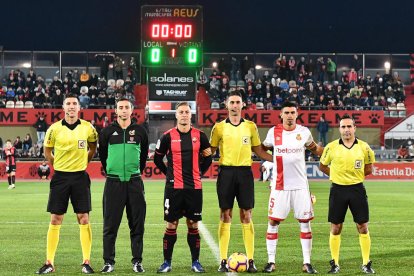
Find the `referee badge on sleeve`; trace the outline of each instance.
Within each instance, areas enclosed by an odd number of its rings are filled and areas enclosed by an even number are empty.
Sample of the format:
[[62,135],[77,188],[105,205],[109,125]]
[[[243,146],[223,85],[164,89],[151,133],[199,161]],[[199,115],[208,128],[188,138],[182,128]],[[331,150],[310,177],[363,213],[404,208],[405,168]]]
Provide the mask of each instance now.
[[361,169],[362,167],[362,160],[356,160],[355,163],[354,168],[357,169]]

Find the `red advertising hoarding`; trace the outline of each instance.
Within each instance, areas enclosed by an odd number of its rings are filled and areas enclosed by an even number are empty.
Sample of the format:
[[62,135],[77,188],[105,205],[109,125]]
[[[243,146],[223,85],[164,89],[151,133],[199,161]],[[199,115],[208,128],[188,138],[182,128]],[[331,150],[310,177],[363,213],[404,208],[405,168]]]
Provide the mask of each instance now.
[[[43,115],[45,119],[47,124],[51,124],[64,118],[64,114],[62,109],[43,109],[11,108],[4,108],[0,110],[0,126],[32,125],[35,124],[39,116]],[[116,120],[116,115],[114,109],[84,109],[80,111],[80,118],[90,121],[95,120],[96,124],[100,125],[102,121],[103,123],[104,117],[108,117],[110,122]],[[145,116],[145,110],[141,109],[134,109],[132,116],[136,119],[138,123],[143,123]]]
[[[368,176],[367,179],[374,180],[381,180],[394,179],[409,180],[414,178],[414,163],[376,163],[374,166],[372,175]],[[37,170],[41,162],[18,161],[16,174],[17,178],[17,182],[21,179],[38,179]],[[165,179],[165,177],[152,161],[149,161],[146,168],[142,173],[144,179]],[[104,176],[102,172],[102,167],[100,162],[94,161],[89,164],[87,171],[92,179],[100,180],[104,180]],[[218,162],[214,162],[210,168],[206,173],[205,176],[211,179],[216,179],[218,172]],[[260,162],[254,162],[252,168],[255,179],[260,178],[259,166],[260,168]],[[0,179],[6,177],[6,171],[5,164],[3,161],[0,165]],[[308,178],[317,179],[327,179],[322,173],[312,176],[310,171],[308,171]],[[312,165],[318,166],[316,163]]]
[[[383,111],[368,111],[360,110],[362,111],[346,110],[300,110],[297,121],[298,124],[302,124],[308,127],[316,127],[320,117],[323,116],[330,126],[339,126],[339,119],[346,114],[347,114],[353,117],[358,127],[380,127],[384,125],[384,115]],[[281,123],[279,115],[281,111],[277,110],[250,110],[242,112],[244,118],[255,122],[259,126],[267,126],[269,127]],[[200,110],[198,114],[198,126],[211,126],[216,122],[220,121],[227,118],[227,110]]]

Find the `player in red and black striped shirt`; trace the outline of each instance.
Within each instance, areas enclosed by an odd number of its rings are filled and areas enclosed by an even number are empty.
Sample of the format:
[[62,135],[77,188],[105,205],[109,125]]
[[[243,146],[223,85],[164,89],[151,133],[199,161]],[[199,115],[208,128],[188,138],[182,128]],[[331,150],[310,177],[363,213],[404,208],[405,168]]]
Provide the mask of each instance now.
[[[202,218],[202,186],[201,177],[207,170],[211,164],[212,160],[210,146],[207,136],[201,131],[191,126],[191,110],[188,102],[179,102],[176,107],[177,126],[167,131],[163,135],[158,141],[155,153],[154,160],[155,164],[166,176],[166,183],[164,197],[164,219],[167,223],[166,229],[163,240],[163,244],[164,262],[157,271],[160,273],[171,271],[171,263],[173,248],[177,238],[176,231],[179,223],[179,219],[185,216],[188,229],[187,240],[190,248],[192,259],[192,270],[195,272],[205,272],[199,261],[200,245],[200,236],[198,230],[198,223]],[[167,158],[167,166],[164,164],[163,159],[166,154]]]
[[16,150],[14,146],[12,144],[11,140],[7,140],[6,143],[4,150],[4,154],[6,162],[6,171],[8,178],[8,182],[9,186],[8,189],[14,189],[15,187],[15,183],[16,163],[15,154]]

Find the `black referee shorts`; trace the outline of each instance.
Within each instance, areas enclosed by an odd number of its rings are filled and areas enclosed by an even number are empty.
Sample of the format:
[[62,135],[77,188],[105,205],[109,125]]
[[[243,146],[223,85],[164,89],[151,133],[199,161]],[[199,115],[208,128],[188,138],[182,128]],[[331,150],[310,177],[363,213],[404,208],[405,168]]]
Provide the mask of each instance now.
[[328,221],[334,224],[340,224],[344,222],[348,206],[351,211],[355,223],[360,224],[365,223],[369,221],[369,212],[368,199],[364,185],[362,183],[351,185],[339,185],[333,183],[330,190],[329,203],[329,208]]
[[254,196],[254,180],[252,171],[251,167],[243,166],[235,167],[237,166],[220,166],[218,175],[217,184],[217,192],[219,203],[219,207],[222,209],[232,209],[234,204],[234,200],[236,197],[238,204],[239,208],[244,209],[250,209],[254,208],[255,199]]
[[203,198],[202,189],[183,189],[165,188],[164,197],[164,220],[168,222],[173,222],[178,220],[184,216],[185,217],[195,222],[202,220],[202,210]]
[[73,207],[74,213],[87,213],[91,211],[91,201],[90,184],[91,184],[89,176],[86,171],[72,172],[65,172],[55,171],[50,183],[50,190],[47,211],[53,214],[61,215],[67,213],[69,198]]

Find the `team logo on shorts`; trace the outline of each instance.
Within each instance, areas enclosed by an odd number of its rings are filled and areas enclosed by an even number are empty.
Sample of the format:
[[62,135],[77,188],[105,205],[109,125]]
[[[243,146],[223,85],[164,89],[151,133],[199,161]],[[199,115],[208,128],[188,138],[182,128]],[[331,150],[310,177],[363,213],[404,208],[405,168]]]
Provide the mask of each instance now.
[[135,134],[135,130],[130,130],[129,133],[129,135],[134,136]]
[[78,140],[78,149],[85,149],[86,147],[86,140]]
[[299,141],[303,139],[302,138],[300,134],[297,134],[296,139],[297,140]]
[[250,143],[250,141],[249,136],[243,136],[242,139],[242,144],[245,145],[249,145]]
[[357,169],[361,169],[362,167],[362,160],[356,160],[355,163],[354,168]]
[[170,208],[169,200],[170,199],[166,198],[164,203],[165,211],[164,210],[165,215],[168,215],[169,213],[169,206]]
[[193,143],[195,143],[199,140],[195,137],[193,137],[192,140]]

